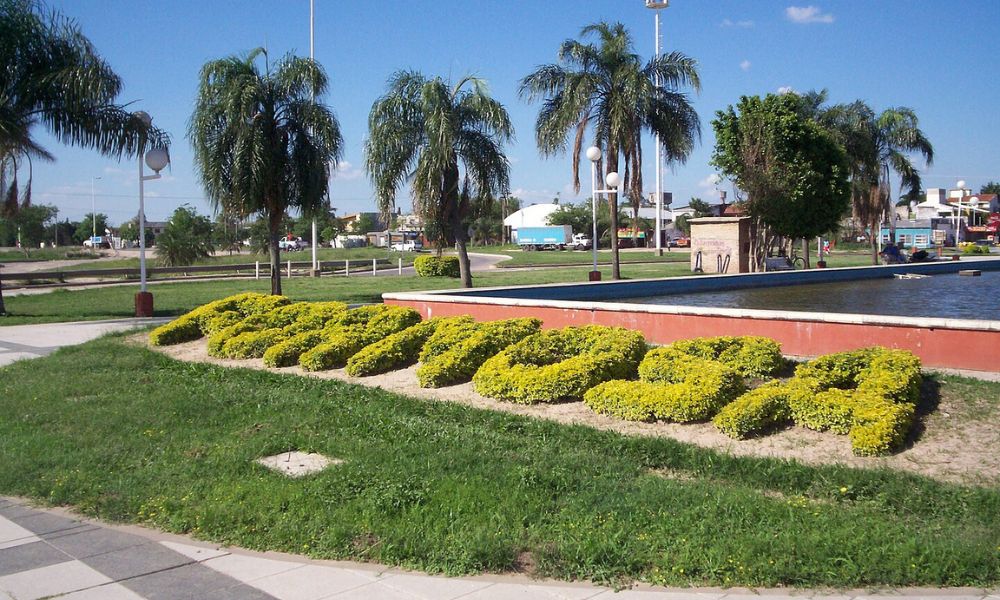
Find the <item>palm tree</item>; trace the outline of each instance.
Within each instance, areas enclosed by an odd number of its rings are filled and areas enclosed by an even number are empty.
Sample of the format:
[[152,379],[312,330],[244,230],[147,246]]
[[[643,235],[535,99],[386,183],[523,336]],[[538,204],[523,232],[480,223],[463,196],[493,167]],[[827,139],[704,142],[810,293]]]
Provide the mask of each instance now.
[[874,264],[878,264],[877,241],[883,219],[893,205],[891,179],[893,172],[900,177],[901,187],[911,191],[921,189],[921,179],[909,156],[915,153],[922,156],[929,167],[933,162],[933,147],[919,127],[917,116],[913,110],[905,107],[889,108],[878,114],[861,100],[848,104],[836,105],[820,112],[820,119],[834,134],[845,148],[850,162],[852,186],[852,210],[854,217],[869,229]]
[[[266,50],[259,48],[242,57],[233,56],[206,63],[201,71],[198,96],[188,132],[194,149],[196,167],[213,207],[243,218],[256,214],[267,221],[271,274],[271,294],[281,295],[279,240],[282,220],[289,209],[296,209],[308,216],[326,206],[330,166],[341,158],[343,143],[338,121],[329,108],[312,100],[326,91],[329,81],[321,66],[311,59],[287,55],[271,71]],[[258,68],[258,58],[263,58],[264,70]]]
[[[120,159],[125,156],[138,156],[148,147],[167,147],[170,139],[164,132],[150,126],[115,101],[121,89],[121,81],[75,24],[57,12],[51,12],[35,0],[0,0],[0,108],[0,217],[10,218],[31,201],[32,161],[53,161],[55,157],[34,138],[38,129],[46,130],[62,143],[95,149],[102,154]],[[0,291],[0,317],[6,313]]]
[[[601,22],[581,29],[581,37],[597,36],[598,45],[569,39],[560,46],[557,64],[542,65],[521,81],[520,92],[530,103],[541,98],[543,102],[536,123],[536,142],[544,156],[565,153],[567,137],[573,136],[572,162],[574,190],[580,192],[579,165],[585,137],[590,134],[595,145],[603,150],[606,172],[617,171],[620,158],[624,163],[623,181],[626,192],[634,198],[643,197],[641,135],[646,131],[659,134],[667,162],[685,162],[700,136],[700,122],[697,114],[680,88],[689,85],[696,91],[701,88],[695,61],[678,52],[657,56],[644,65],[634,50],[632,37],[622,24]],[[618,223],[617,194],[610,194],[611,213],[612,278],[620,279],[617,237]]]
[[472,287],[472,280],[466,245],[468,237],[466,220],[472,199],[497,197],[507,194],[509,186],[509,163],[501,147],[514,137],[509,115],[503,106],[489,95],[484,80],[467,76],[452,86],[440,78],[428,79],[419,73],[403,71],[393,75],[388,82],[388,92],[373,105],[369,118],[369,138],[366,144],[366,168],[376,190],[376,200],[382,213],[392,212],[398,188],[409,180],[415,210],[426,222],[445,232],[448,240],[457,244],[463,286]]

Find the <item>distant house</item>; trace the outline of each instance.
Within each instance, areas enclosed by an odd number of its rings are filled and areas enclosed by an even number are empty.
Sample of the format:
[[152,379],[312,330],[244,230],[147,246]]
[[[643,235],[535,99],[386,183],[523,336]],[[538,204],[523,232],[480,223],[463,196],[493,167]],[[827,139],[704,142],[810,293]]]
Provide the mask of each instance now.
[[354,232],[355,225],[357,221],[366,216],[370,218],[374,224],[374,230],[384,230],[386,226],[382,219],[381,213],[376,212],[359,212],[344,216],[339,219],[347,232]]

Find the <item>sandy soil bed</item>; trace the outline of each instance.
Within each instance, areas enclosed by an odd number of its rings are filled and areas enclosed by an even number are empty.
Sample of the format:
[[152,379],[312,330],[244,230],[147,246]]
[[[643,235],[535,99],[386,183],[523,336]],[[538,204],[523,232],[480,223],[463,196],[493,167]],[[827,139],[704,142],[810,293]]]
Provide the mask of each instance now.
[[[790,427],[765,437],[742,441],[733,440],[719,433],[712,424],[632,423],[596,414],[581,402],[547,405],[523,406],[496,401],[477,394],[469,383],[437,389],[422,389],[417,383],[414,367],[376,376],[361,378],[350,377],[341,369],[315,373],[305,372],[297,366],[272,371],[373,386],[412,397],[441,401],[445,401],[618,432],[622,434],[665,437],[737,455],[789,458],[812,464],[840,463],[855,467],[899,469],[947,481],[979,485],[1000,485],[1000,398],[985,405],[971,405],[965,400],[942,393],[935,411],[920,417],[911,441],[906,448],[892,456],[877,458],[860,458],[852,455],[849,440],[844,436],[816,432],[798,427]],[[230,367],[265,369],[262,360],[232,360],[209,357],[205,339],[173,346],[149,348],[182,361],[201,362]],[[138,344],[148,344],[144,336],[134,336],[131,340]]]

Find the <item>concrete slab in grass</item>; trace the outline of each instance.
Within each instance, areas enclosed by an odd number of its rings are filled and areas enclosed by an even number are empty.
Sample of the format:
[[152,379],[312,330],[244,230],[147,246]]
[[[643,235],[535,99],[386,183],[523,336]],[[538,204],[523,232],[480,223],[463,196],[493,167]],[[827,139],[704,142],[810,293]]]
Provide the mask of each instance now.
[[301,477],[321,471],[331,465],[342,464],[343,460],[327,457],[317,453],[306,453],[299,451],[291,451],[260,458],[256,462],[268,468],[293,478]]

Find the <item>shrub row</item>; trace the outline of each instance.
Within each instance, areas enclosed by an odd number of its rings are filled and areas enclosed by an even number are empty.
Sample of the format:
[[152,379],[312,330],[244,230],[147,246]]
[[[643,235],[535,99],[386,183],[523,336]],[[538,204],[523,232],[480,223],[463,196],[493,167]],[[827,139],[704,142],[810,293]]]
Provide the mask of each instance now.
[[633,376],[647,346],[641,332],[615,327],[585,326],[543,331],[527,337],[485,362],[473,378],[476,391],[483,395],[507,401],[528,404],[582,399],[586,391],[601,382]]
[[903,442],[912,424],[921,381],[919,359],[909,352],[882,348],[866,348],[859,350],[826,355],[797,367],[795,377],[785,383],[772,383],[744,395],[721,411],[714,421],[719,430],[735,438],[744,438],[789,421],[810,429],[850,435],[853,453],[864,456],[882,455],[897,449]]
[[772,339],[756,336],[718,336],[720,337],[696,338],[674,342],[669,347],[686,354],[720,362],[733,368],[742,376],[761,378],[775,375],[785,366],[785,360],[781,353],[781,345]]
[[[150,334],[151,345],[171,345],[196,340],[210,332],[225,327],[225,322],[234,322],[249,315],[267,311],[273,308],[290,302],[287,298],[280,296],[271,296],[254,293],[244,293],[217,300],[201,306],[153,330]],[[233,315],[240,317],[237,320]]]
[[585,403],[596,412],[630,420],[684,422],[702,421],[711,417],[743,391],[744,386],[742,377],[735,369],[720,362],[684,353],[673,347],[664,347],[650,350],[639,365],[638,370],[641,382],[615,380],[599,385],[588,391],[584,398]]
[[346,370],[347,374],[357,377],[375,375],[407,367],[417,362],[423,347],[439,326],[446,325],[455,319],[469,319],[465,317],[449,318],[436,318],[416,324],[366,346],[347,361]]
[[487,360],[511,345],[539,331],[542,321],[532,318],[520,318],[507,320],[484,322],[457,321],[439,329],[432,335],[420,357],[421,364],[416,373],[420,387],[434,388],[466,382],[473,378]]
[[425,277],[437,277],[439,276],[456,278],[460,276],[460,271],[459,258],[452,256],[445,256],[441,257],[433,256],[420,256],[414,259],[414,268],[418,276]]

